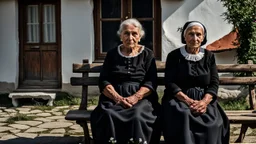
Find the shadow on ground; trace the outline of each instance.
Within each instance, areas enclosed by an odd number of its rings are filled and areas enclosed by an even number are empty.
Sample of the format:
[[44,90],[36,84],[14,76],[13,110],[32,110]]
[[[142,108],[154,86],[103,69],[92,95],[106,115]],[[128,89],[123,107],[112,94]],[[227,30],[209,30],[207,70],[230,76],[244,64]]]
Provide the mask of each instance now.
[[39,136],[41,137],[31,138],[27,138],[21,137],[12,139],[4,140],[0,140],[0,144],[78,144],[82,143],[82,141],[83,137],[74,137],[70,136],[66,137],[44,136]]
[[[82,144],[83,140],[83,138],[82,136],[78,137],[67,136],[67,137],[45,136],[39,136],[41,137],[31,138],[27,138],[21,137],[12,139],[4,140],[0,140],[0,144]],[[162,140],[160,143],[161,144],[165,144]]]

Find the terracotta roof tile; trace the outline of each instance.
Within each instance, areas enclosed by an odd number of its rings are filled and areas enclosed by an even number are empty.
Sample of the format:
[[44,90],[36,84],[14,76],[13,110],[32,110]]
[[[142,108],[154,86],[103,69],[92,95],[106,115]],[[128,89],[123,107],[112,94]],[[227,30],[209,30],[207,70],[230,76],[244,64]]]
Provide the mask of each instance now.
[[239,42],[236,40],[237,36],[237,32],[231,31],[233,32],[231,32],[223,37],[210,44],[206,46],[206,49],[210,51],[217,52],[227,51],[228,50],[235,49],[238,47],[233,44],[235,44]]

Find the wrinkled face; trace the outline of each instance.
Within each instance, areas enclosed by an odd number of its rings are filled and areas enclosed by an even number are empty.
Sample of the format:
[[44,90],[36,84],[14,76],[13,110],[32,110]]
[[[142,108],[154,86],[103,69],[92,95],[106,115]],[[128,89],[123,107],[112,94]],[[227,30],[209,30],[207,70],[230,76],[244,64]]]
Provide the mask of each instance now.
[[185,38],[186,44],[188,48],[196,48],[200,47],[202,42],[204,39],[204,33],[203,29],[199,26],[195,25],[196,26],[189,27],[186,32],[185,34]]
[[124,47],[129,48],[133,48],[137,46],[139,41],[140,41],[141,38],[140,33],[140,32],[139,28],[138,28],[133,25],[128,25],[124,26],[123,30],[120,36],[121,39],[123,43]]

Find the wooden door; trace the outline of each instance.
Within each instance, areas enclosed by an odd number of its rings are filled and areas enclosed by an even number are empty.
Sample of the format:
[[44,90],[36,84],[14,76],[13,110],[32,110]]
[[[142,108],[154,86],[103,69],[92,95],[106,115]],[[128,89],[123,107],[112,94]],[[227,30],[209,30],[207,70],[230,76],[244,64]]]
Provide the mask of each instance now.
[[61,61],[60,30],[60,0],[19,0],[19,19],[20,57],[19,85],[19,88],[41,88],[45,89],[58,88],[61,86]]
[[139,20],[144,28],[145,32],[145,38],[142,39],[140,43],[153,50],[157,59],[161,59],[161,9],[160,0],[94,0],[94,5],[95,39],[95,55],[96,61],[101,62],[104,58],[106,56],[106,52],[110,49],[115,47],[121,44],[120,39],[117,35],[117,32],[119,28],[120,23],[126,19],[131,18],[135,18]]

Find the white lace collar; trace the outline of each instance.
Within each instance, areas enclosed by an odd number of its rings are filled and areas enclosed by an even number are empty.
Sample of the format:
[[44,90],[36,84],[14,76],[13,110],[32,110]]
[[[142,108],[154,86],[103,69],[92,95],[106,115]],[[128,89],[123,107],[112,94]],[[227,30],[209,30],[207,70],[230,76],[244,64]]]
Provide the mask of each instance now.
[[186,48],[185,50],[185,46],[181,47],[180,50],[181,54],[185,57],[186,60],[193,61],[197,61],[201,60],[204,56],[205,52],[205,49],[204,48],[200,48],[199,53],[197,54],[191,54],[187,53]]
[[144,48],[144,47],[143,45],[139,53],[133,56],[127,56],[123,55],[120,49],[121,49],[122,44],[120,45],[119,45],[117,49],[118,49],[118,52],[120,56],[127,58],[132,58],[137,56],[143,52]]

